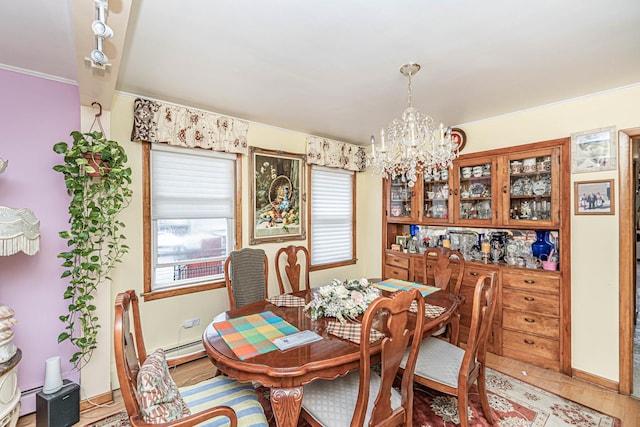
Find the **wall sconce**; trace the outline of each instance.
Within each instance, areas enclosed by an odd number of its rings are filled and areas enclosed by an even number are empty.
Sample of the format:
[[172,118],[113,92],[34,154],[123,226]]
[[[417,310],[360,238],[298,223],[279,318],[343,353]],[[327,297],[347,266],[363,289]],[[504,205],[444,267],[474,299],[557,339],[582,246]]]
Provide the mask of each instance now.
[[91,51],[90,58],[93,67],[104,68],[109,65],[107,56],[103,51],[103,43],[104,39],[111,38],[114,34],[113,29],[106,24],[106,12],[108,8],[108,0],[95,0],[96,14],[96,18],[92,23],[91,27],[95,37],[96,43],[96,48]]

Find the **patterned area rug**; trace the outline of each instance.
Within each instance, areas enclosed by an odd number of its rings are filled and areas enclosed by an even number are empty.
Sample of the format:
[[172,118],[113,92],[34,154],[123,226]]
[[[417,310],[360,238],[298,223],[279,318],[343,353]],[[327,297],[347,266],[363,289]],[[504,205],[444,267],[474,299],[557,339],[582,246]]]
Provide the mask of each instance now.
[[[620,420],[563,398],[496,371],[487,369],[487,378],[488,398],[496,426],[505,427],[558,427],[562,426],[585,427],[618,427],[622,425]],[[457,399],[421,387],[415,389],[413,425],[417,427],[451,427],[459,425],[457,406]],[[470,403],[470,426],[489,426],[483,415],[476,387],[472,386],[469,397]],[[87,427],[129,427],[125,411],[84,426]],[[270,405],[268,389],[259,388],[259,397],[271,426],[275,426]],[[298,426],[309,426],[302,419]]]

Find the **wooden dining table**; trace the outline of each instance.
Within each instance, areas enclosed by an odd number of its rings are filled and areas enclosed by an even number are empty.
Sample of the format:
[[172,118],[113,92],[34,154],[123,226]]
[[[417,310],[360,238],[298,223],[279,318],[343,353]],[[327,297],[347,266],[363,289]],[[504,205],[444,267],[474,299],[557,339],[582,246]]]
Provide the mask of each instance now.
[[[235,318],[270,311],[300,330],[311,330],[322,336],[322,340],[284,351],[277,350],[240,360],[210,323],[203,333],[203,344],[209,357],[217,368],[228,376],[240,381],[256,382],[270,389],[270,400],[278,427],[296,426],[300,415],[303,393],[303,386],[317,379],[333,379],[359,368],[360,350],[359,345],[328,333],[326,329],[328,322],[336,319],[330,318],[311,319],[309,314],[300,307],[280,307],[263,300],[227,312],[228,318]],[[459,301],[455,296],[445,291],[438,291],[425,296],[425,303],[445,308],[444,312],[435,318],[426,318],[423,336],[441,328],[449,318],[457,313]],[[312,293],[303,291],[293,295],[304,297],[306,302],[310,301]],[[379,343],[371,347],[372,357],[380,352],[381,347]]]

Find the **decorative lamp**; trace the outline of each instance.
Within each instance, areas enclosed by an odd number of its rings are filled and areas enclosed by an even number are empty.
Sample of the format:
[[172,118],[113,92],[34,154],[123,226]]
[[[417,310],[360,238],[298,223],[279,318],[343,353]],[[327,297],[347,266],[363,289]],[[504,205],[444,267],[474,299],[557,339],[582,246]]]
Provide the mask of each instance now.
[[14,209],[4,206],[0,206],[0,256],[9,256],[22,251],[28,255],[33,255],[39,251],[39,228],[40,222],[30,210],[25,208],[19,209]]
[[[33,255],[39,251],[39,221],[29,209],[14,209],[4,206],[0,206],[0,256],[9,256],[21,251],[29,255]],[[9,307],[5,305],[0,305],[0,363],[6,362],[16,353],[17,349],[13,343],[13,335],[12,326],[16,323],[13,310]],[[9,162],[0,157],[0,173],[4,172]]]
[[371,152],[367,158],[367,164],[372,168],[372,173],[387,178],[404,177],[411,188],[415,185],[418,173],[431,173],[436,170],[452,167],[452,162],[458,155],[458,145],[451,141],[451,128],[445,128],[442,123],[438,126],[433,118],[420,112],[412,106],[412,78],[422,67],[414,62],[402,66],[399,71],[408,78],[408,105],[401,117],[395,119],[384,129],[380,133],[380,144],[376,145],[375,138],[371,135]]

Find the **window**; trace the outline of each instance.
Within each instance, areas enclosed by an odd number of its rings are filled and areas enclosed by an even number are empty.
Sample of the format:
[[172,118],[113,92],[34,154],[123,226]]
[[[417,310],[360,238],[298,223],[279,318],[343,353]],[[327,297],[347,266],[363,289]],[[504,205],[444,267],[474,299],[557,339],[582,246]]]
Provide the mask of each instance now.
[[150,211],[145,222],[150,238],[145,246],[151,253],[146,259],[150,260],[149,271],[145,273],[145,292],[165,296],[169,290],[171,295],[222,286],[224,278],[224,262],[230,252],[234,249],[237,211],[236,202],[236,155],[196,149],[177,148],[162,144],[151,144],[148,166],[150,187],[148,204]]
[[354,236],[355,222],[355,175],[352,171],[316,166],[311,167],[311,199],[310,216],[311,260],[312,266],[324,268],[347,264],[355,263],[355,240]]

